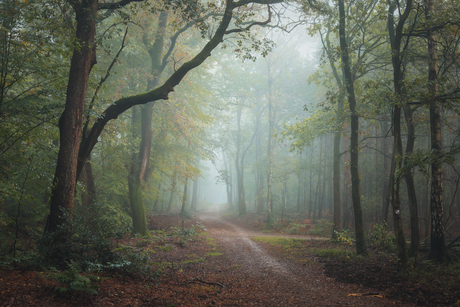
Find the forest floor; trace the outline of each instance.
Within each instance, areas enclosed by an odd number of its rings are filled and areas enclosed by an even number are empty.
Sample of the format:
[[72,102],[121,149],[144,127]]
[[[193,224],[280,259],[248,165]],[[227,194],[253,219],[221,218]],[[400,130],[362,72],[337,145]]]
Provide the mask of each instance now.
[[[392,254],[374,252],[368,259],[353,256],[353,246],[330,242],[325,238],[316,238],[309,236],[297,236],[263,230],[263,215],[249,214],[243,218],[230,215],[221,216],[215,213],[199,213],[188,219],[177,216],[162,215],[149,217],[149,224],[153,231],[153,239],[126,238],[119,242],[119,246],[130,246],[132,252],[149,254],[151,267],[162,274],[153,279],[130,274],[102,273],[97,284],[97,296],[75,292],[63,296],[55,292],[56,282],[43,278],[46,273],[31,271],[0,271],[0,306],[458,306],[460,295],[459,276],[418,276],[408,273],[398,273]],[[175,226],[186,230],[192,228],[198,221],[206,228],[198,236],[160,237],[168,229]]]

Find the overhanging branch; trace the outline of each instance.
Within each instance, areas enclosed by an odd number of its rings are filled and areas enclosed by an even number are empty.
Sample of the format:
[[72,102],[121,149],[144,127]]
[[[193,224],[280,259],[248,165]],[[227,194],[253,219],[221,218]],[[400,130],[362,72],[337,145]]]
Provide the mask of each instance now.
[[264,26],[271,22],[272,13],[269,5],[267,5],[268,11],[268,15],[269,13],[268,19],[264,22],[254,22],[248,25],[247,27],[239,29],[234,29],[226,31],[225,34],[236,33],[244,32],[249,31],[252,27],[257,25],[260,26]]

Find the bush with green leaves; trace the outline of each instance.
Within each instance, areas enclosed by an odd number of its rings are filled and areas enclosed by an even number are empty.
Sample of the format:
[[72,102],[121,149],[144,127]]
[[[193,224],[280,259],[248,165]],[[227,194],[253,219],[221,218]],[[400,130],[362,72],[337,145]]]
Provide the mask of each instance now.
[[317,223],[313,224],[311,228],[308,230],[308,234],[315,236],[330,237],[333,226],[333,223],[323,219],[317,221]]
[[193,225],[189,228],[184,227],[183,224],[178,226],[173,227],[171,228],[172,234],[172,236],[177,238],[179,242],[179,243],[184,245],[195,236],[199,234],[201,232],[206,230],[205,226],[202,223],[198,222],[197,223]]
[[301,223],[296,222],[292,222],[288,225],[287,230],[289,234],[300,234],[302,229],[305,229],[306,225]]
[[[89,221],[85,215],[75,215],[72,220],[67,218],[67,222],[62,224],[65,225],[53,233],[47,233],[38,239],[37,245],[40,258],[43,266],[48,267],[52,266],[64,269],[73,261],[86,269],[87,263],[100,263],[105,264],[116,260],[116,255],[112,252],[115,246],[113,239],[119,238],[130,230],[129,226],[116,224],[102,216],[94,221]],[[93,226],[90,226],[95,224],[98,226],[95,230]]]
[[55,291],[59,292],[61,294],[76,294],[79,292],[85,293],[93,295],[97,295],[99,293],[94,289],[98,286],[92,282],[100,281],[100,277],[90,274],[86,276],[81,274],[82,271],[81,268],[75,261],[71,260],[70,263],[67,263],[68,267],[67,270],[60,271],[53,267],[49,273],[44,276],[48,279],[56,281],[60,286],[55,287]]
[[369,239],[371,243],[381,248],[389,250],[394,250],[395,246],[393,242],[394,238],[394,236],[389,235],[386,222],[379,224],[374,224],[371,232],[369,236]]
[[334,231],[337,237],[336,241],[349,245],[353,245],[354,235],[353,231],[349,229],[344,229],[340,231]]

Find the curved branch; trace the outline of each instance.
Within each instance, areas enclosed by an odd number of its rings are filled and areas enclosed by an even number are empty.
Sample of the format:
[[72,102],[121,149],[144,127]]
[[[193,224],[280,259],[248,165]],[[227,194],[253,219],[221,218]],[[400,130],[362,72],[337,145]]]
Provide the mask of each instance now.
[[258,25],[260,26],[264,26],[271,22],[272,13],[269,5],[267,5],[268,11],[268,15],[269,13],[268,19],[264,22],[254,22],[247,26],[247,27],[240,29],[234,29],[226,31],[225,34],[236,33],[238,33],[248,31],[254,26]]
[[174,91],[174,87],[179,84],[188,72],[202,64],[211,54],[212,51],[222,42],[223,38],[233,16],[234,5],[232,0],[228,0],[222,20],[216,32],[213,37],[197,55],[192,59],[185,63],[168,78],[162,86],[144,93],[123,98],[116,101],[105,110],[99,117],[91,129],[87,137],[82,142],[80,146],[79,152],[77,172],[77,179],[82,169],[84,164],[89,156],[105,126],[111,119],[115,119],[121,114],[135,105],[139,105],[160,100],[167,100],[170,92]]
[[114,3],[103,3],[99,4],[98,9],[99,10],[108,9],[106,10],[111,10],[121,8],[133,2],[144,2],[144,0],[121,0],[121,1]]

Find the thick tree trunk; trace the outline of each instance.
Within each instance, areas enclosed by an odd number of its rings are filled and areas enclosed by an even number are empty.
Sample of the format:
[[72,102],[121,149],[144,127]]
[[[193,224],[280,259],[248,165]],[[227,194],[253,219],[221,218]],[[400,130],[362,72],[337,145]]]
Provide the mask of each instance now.
[[[139,152],[139,154],[135,153],[132,154],[131,168],[128,177],[128,187],[130,204],[132,221],[133,226],[132,231],[133,234],[138,234],[142,236],[148,236],[147,219],[142,194],[142,178],[140,175],[142,166],[142,152]],[[145,127],[141,128],[141,126],[145,124],[141,119],[143,113],[140,106],[132,107],[132,118],[131,122],[133,139],[136,139],[141,133],[145,132]],[[144,153],[145,155],[145,148],[143,148]]]
[[83,210],[84,210],[88,227],[92,232],[93,234],[98,235],[99,231],[99,225],[93,221],[95,221],[99,214],[98,209],[96,205],[96,187],[92,170],[92,166],[89,158],[84,167],[83,171],[80,176],[80,181],[85,187],[85,192],[81,196]]
[[[80,3],[75,5],[76,21],[77,19],[75,47],[71,61],[67,90],[65,108],[63,113],[59,121],[60,139],[60,145],[57,164],[53,181],[50,204],[50,211],[45,229],[45,233],[55,233],[66,221],[66,215],[70,218],[73,210],[77,175],[78,155],[83,121],[83,117],[88,79],[91,68],[95,63],[96,55],[95,35],[96,31],[96,14],[98,7],[98,0],[84,0]],[[89,154],[88,154],[82,162],[82,168]]]
[[354,89],[354,81],[351,72],[350,66],[348,44],[346,40],[345,27],[345,15],[344,0],[339,0],[339,10],[340,20],[339,24],[340,42],[341,54],[344,71],[346,89],[347,89],[351,120],[350,121],[351,130],[350,135],[350,166],[352,186],[352,200],[355,219],[356,249],[358,255],[366,255],[367,253],[364,230],[363,215],[361,205],[361,197],[359,189],[359,182],[360,182],[358,166],[359,140],[359,116],[356,109],[356,99]]

